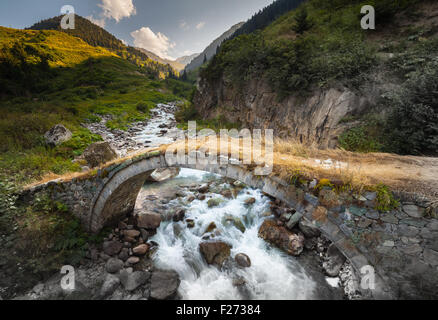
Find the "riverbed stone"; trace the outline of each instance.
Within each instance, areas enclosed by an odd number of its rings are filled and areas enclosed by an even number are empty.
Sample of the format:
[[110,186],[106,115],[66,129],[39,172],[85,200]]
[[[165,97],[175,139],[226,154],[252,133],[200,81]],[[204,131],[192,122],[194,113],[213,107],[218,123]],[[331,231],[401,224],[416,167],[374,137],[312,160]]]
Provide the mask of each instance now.
[[264,221],[258,232],[259,237],[275,245],[286,252],[291,255],[298,256],[303,251],[304,245],[304,237],[291,232],[284,227],[278,226],[275,220],[268,219]]
[[125,290],[129,291],[133,291],[143,285],[149,280],[150,276],[151,276],[149,272],[143,271],[137,271],[130,273],[126,270],[122,270],[120,273],[119,278]]
[[150,245],[148,244],[142,244],[138,246],[133,248],[132,251],[134,255],[140,256],[145,255],[148,251],[150,247]]
[[247,268],[251,266],[251,261],[248,255],[247,255],[243,253],[239,253],[235,256],[235,260],[238,265],[243,268]]
[[230,255],[231,246],[225,242],[219,241],[213,241],[211,242],[203,242],[199,244],[200,251],[202,255],[208,264],[212,264],[221,267],[225,261]]
[[146,211],[141,211],[137,213],[136,218],[137,225],[139,228],[150,229],[157,229],[161,224],[162,218],[160,214],[152,212]]
[[124,264],[122,260],[114,258],[112,258],[108,260],[105,267],[107,272],[113,274],[117,273],[122,269]]
[[150,298],[154,300],[166,300],[174,298],[177,294],[177,291],[179,287],[180,283],[179,274],[172,270],[166,271],[163,270],[153,271],[151,278]]
[[113,241],[107,241],[103,243],[103,252],[109,256],[113,256],[119,254],[123,246],[123,244],[117,241]]
[[107,275],[101,288],[100,292],[100,296],[101,298],[105,298],[110,295],[113,294],[120,284],[120,278],[112,274],[107,274]]
[[[129,238],[134,239],[135,242],[135,238],[136,238],[140,236],[140,231],[136,230],[125,230],[124,233],[125,238]],[[131,242],[133,241],[129,241],[127,242]]]

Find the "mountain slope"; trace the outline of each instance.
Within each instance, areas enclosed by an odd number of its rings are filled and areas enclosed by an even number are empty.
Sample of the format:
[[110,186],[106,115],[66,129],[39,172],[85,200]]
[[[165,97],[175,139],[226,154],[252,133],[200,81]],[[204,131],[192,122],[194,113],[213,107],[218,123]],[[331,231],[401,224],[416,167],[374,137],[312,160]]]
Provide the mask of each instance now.
[[90,45],[95,47],[99,46],[107,49],[115,53],[121,57],[140,66],[145,66],[154,70],[158,74],[165,76],[174,70],[166,64],[158,63],[152,59],[150,59],[148,55],[131,46],[127,46],[120,40],[99,26],[98,26],[87,19],[77,15],[75,17],[75,29],[69,29],[65,30],[60,28],[60,23],[62,16],[52,18],[41,21],[28,28],[30,30],[54,30],[66,33],[73,36],[80,38]]
[[206,57],[209,61],[216,53],[217,48],[221,45],[222,42],[232,36],[232,35],[245,23],[241,22],[233,26],[219,37],[212,42],[204,51],[195,58],[187,65],[185,69],[188,71],[191,71],[199,67],[204,63],[204,58]]
[[296,10],[288,12],[259,32],[244,34],[223,43],[219,52],[201,72],[199,91],[195,96],[194,103],[203,117],[208,118],[222,117],[231,122],[254,128],[271,128],[281,137],[295,139],[304,143],[313,143],[323,148],[340,146],[348,150],[364,152],[388,152],[436,155],[438,151],[438,84],[436,80],[438,72],[438,36],[438,2],[410,0],[395,2],[391,0],[379,0],[376,5],[377,30],[361,30],[361,7],[369,3],[359,0],[338,0],[334,3],[321,0],[308,0]]
[[197,53],[190,55],[181,57],[175,60],[175,61],[180,63],[185,66],[189,64],[192,60],[198,56],[199,56],[199,53]]
[[184,69],[184,65],[176,61],[166,59],[162,58],[154,53],[142,48],[135,48],[139,51],[147,55],[150,59],[164,65],[169,65],[178,72]]

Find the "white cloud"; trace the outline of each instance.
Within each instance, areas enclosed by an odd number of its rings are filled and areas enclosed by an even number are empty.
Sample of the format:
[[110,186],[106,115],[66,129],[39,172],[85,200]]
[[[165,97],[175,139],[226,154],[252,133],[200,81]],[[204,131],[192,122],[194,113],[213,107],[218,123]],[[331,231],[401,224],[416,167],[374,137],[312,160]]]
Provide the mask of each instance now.
[[196,27],[197,30],[201,30],[205,25],[207,23],[203,22],[201,22],[197,24]]
[[105,18],[97,19],[96,19],[91,15],[92,16],[88,16],[85,18],[89,20],[93,23],[103,28],[105,27]]
[[103,17],[116,20],[118,23],[122,19],[136,14],[136,9],[132,1],[133,0],[102,0],[102,4],[97,5],[103,9],[103,14],[102,12]]
[[168,59],[173,59],[169,54],[169,50],[175,47],[175,43],[173,43],[163,34],[159,32],[155,34],[149,27],[143,27],[140,29],[132,32],[131,35],[134,39],[134,45],[137,47],[143,48],[152,52],[163,58]]
[[190,29],[190,27],[184,20],[182,21],[181,21],[179,25],[180,29],[186,30]]

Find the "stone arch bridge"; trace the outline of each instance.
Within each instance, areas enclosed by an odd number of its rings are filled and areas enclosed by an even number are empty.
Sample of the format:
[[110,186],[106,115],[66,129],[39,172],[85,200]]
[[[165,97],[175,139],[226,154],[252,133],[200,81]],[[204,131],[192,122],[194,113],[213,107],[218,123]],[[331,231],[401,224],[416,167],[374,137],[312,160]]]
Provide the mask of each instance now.
[[[195,169],[209,172],[240,181],[249,186],[256,188],[273,197],[280,200],[304,214],[305,218],[317,226],[324,235],[338,247],[359,274],[364,266],[373,266],[376,271],[376,290],[365,290],[367,294],[375,298],[392,298],[399,295],[401,281],[409,282],[406,277],[398,278],[388,271],[388,263],[382,264],[381,259],[393,253],[396,240],[391,239],[393,232],[392,228],[397,228],[395,221],[383,221],[384,228],[378,233],[384,236],[372,245],[387,251],[382,256],[369,250],[355,239],[354,229],[346,227],[345,219],[340,218],[346,214],[341,209],[325,207],[318,198],[311,194],[306,187],[298,188],[274,176],[257,176],[251,167],[233,164],[205,164],[198,162],[194,164],[180,164],[171,162],[159,151],[153,151],[108,165],[85,175],[71,179],[64,180],[60,179],[31,187],[23,192],[22,197],[29,197],[41,191],[48,191],[55,200],[63,202],[81,221],[87,230],[94,233],[99,231],[106,225],[119,220],[133,211],[139,191],[151,173],[157,169],[174,167]],[[426,272],[435,277],[434,285],[436,289],[437,273],[436,257],[426,256],[427,250],[436,252],[421,246],[420,253],[412,258],[421,261],[422,268],[409,271],[409,275],[417,276],[420,271],[423,276]],[[346,210],[350,216],[356,216],[369,224],[381,222],[381,217],[365,217],[367,211],[365,207],[354,206]],[[436,227],[436,221],[431,221],[421,218],[417,222],[420,227],[435,223],[432,229]],[[414,224],[403,225],[413,232]],[[391,268],[394,262],[390,259]],[[392,250],[389,254],[388,248]]]

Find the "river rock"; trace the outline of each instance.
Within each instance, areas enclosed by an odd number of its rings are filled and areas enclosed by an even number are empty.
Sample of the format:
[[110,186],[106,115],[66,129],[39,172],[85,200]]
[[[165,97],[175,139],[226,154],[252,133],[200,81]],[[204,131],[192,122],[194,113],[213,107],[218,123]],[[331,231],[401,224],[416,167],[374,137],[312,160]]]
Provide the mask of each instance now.
[[240,253],[235,256],[235,260],[238,265],[243,268],[247,268],[251,266],[251,261],[249,257],[245,254],[244,253]]
[[152,273],[151,282],[151,287],[150,298],[156,300],[166,300],[174,298],[176,296],[180,283],[179,275],[174,271],[156,271]]
[[162,220],[161,215],[153,212],[152,212],[143,211],[138,213],[136,217],[137,225],[139,228],[150,229],[157,229],[160,225]]
[[338,276],[341,269],[346,260],[345,256],[342,254],[334,244],[331,244],[328,249],[326,255],[325,260],[323,263],[323,268],[327,275],[331,277],[336,277]]
[[129,249],[127,248],[123,248],[119,254],[118,257],[120,260],[125,261],[129,258]]
[[151,276],[149,272],[141,271],[137,271],[130,273],[126,270],[122,270],[119,277],[122,284],[126,291],[133,291],[147,282]]
[[103,249],[104,253],[110,256],[113,256],[119,254],[123,246],[123,244],[117,241],[116,241],[112,240],[114,241],[107,241],[103,243]]
[[150,175],[149,180],[155,182],[161,182],[166,180],[171,179],[179,175],[180,171],[180,168],[163,168],[161,169],[157,169]]
[[267,219],[269,220],[265,220],[259,230],[259,237],[273,244],[282,249],[291,255],[298,256],[303,251],[304,245],[304,237],[298,233],[298,235],[291,232],[282,226],[278,226],[275,220]]
[[255,203],[256,201],[256,199],[252,197],[247,199],[246,199],[244,203],[246,204],[244,205],[251,205]]
[[175,222],[179,222],[184,220],[185,214],[185,209],[179,209],[174,213],[173,217],[173,221]]
[[136,255],[140,256],[145,255],[148,251],[150,247],[148,244],[142,244],[132,249],[133,254]]
[[92,144],[84,151],[83,156],[89,165],[93,168],[110,161],[118,158],[117,154],[108,142],[98,142]]
[[129,258],[128,258],[126,262],[127,262],[128,265],[134,265],[140,262],[140,259],[137,257],[133,256]]
[[217,207],[218,206],[223,202],[224,202],[224,200],[219,198],[213,198],[209,200],[208,201],[207,203],[209,208]]
[[204,184],[202,185],[198,188],[197,189],[198,192],[201,193],[207,193],[209,189],[209,185],[208,184]]
[[216,265],[220,267],[230,255],[231,246],[224,242],[220,241],[213,242],[204,242],[200,243],[199,248],[200,246],[200,251],[202,255],[208,264]]
[[[140,236],[140,231],[136,230],[124,230],[124,234],[125,238],[129,238],[134,239]],[[127,242],[131,242],[133,241],[129,241]]]
[[71,131],[61,124],[58,124],[52,128],[47,132],[45,133],[44,137],[46,144],[53,146],[56,146],[65,142],[71,139],[73,135]]
[[319,236],[320,234],[320,230],[311,222],[304,218],[300,220],[299,224],[299,228],[306,238],[314,238]]
[[106,266],[106,271],[109,273],[113,274],[117,273],[122,269],[124,264],[122,260],[114,258],[111,258],[107,261]]
[[116,276],[108,273],[103,284],[100,291],[100,296],[101,298],[105,298],[108,296],[109,296],[114,293],[114,292],[120,284],[120,279]]

